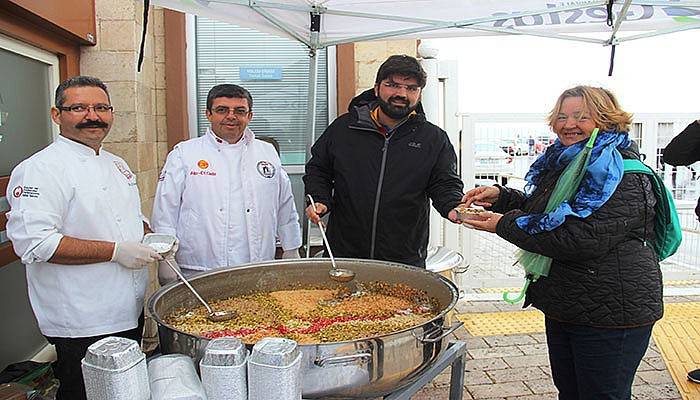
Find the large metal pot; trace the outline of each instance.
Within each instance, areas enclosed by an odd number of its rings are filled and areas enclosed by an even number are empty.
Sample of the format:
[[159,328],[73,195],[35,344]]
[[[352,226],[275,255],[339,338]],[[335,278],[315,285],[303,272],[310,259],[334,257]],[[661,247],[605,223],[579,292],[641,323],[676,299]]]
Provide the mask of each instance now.
[[[383,396],[415,380],[422,370],[434,360],[447,344],[445,337],[460,326],[446,327],[446,313],[454,307],[458,298],[457,287],[446,278],[425,270],[400,264],[369,260],[337,259],[338,267],[356,271],[356,282],[381,281],[406,284],[424,290],[438,301],[440,308],[439,315],[419,326],[385,335],[343,342],[301,345],[302,359],[303,394],[304,398],[331,397],[368,397]],[[259,263],[211,271],[193,276],[190,282],[205,299],[212,300],[256,292],[292,289],[301,285],[331,284],[328,275],[330,264],[328,259],[302,259]],[[148,310],[159,325],[160,350],[164,353],[180,353],[189,355],[198,362],[202,356],[208,340],[179,331],[165,324],[162,319],[176,308],[199,306],[185,286],[178,281],[162,288],[149,299]]]

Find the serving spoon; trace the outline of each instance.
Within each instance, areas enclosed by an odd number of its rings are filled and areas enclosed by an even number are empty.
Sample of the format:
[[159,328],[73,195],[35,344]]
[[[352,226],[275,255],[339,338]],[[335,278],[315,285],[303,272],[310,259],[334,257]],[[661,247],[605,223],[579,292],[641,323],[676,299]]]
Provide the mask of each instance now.
[[[325,245],[332,264],[332,268],[329,272],[329,275],[332,280],[343,283],[351,281],[355,278],[355,272],[349,269],[337,268],[337,267],[331,248],[326,235],[324,226],[323,222],[319,219],[318,225]],[[308,198],[314,211],[314,212],[318,214],[314,200],[310,194],[307,194],[307,198]]]
[[[199,294],[192,286],[179,270],[165,257],[173,248],[175,239],[172,235],[168,235],[173,239],[155,243],[149,243],[147,244],[162,256],[163,260],[202,304],[207,309],[207,318],[213,322],[220,322],[229,320],[237,317],[238,316],[236,312],[232,310],[220,310],[214,311],[211,307]],[[156,236],[158,234],[151,234],[152,236]]]

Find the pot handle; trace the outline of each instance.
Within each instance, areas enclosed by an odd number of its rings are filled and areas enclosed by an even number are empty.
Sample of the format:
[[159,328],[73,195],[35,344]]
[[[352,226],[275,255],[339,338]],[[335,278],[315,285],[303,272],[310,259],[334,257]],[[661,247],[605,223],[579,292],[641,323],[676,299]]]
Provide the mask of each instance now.
[[357,360],[369,360],[372,356],[371,352],[364,352],[355,354],[340,356],[335,356],[323,358],[319,357],[314,360],[314,364],[320,367],[323,367],[327,365],[340,364],[351,362]]
[[[441,340],[458,329],[464,324],[460,321],[454,323],[451,327],[447,328],[443,327],[439,327],[432,331],[427,332],[421,337],[419,337],[414,334],[417,340],[423,343],[433,343],[437,342]],[[438,337],[432,338],[428,338],[434,333],[438,331],[443,331]]]

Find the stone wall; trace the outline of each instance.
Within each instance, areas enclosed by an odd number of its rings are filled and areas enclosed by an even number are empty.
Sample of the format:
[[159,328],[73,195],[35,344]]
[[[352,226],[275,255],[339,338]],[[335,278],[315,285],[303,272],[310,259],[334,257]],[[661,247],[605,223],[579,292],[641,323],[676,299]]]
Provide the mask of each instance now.
[[[115,108],[114,125],[104,143],[105,148],[123,158],[136,174],[141,198],[142,211],[146,217],[150,217],[159,172],[167,154],[167,137],[165,103],[165,68],[163,12],[162,8],[152,7],[149,16],[143,62],[141,72],[137,72],[137,66],[143,23],[143,2],[139,0],[95,0],[97,33],[97,45],[93,47],[82,47],[80,64],[81,74],[94,76],[103,80],[110,91],[111,102]],[[157,329],[154,321],[147,319],[144,335],[144,347],[148,350],[154,348],[157,338]],[[158,288],[155,263],[150,270],[150,280],[146,295],[146,299]]]
[[116,2],[109,0],[96,0],[97,45],[93,47],[82,47],[80,73],[101,78],[108,87],[115,110],[115,123],[104,144],[105,149],[124,158],[137,177],[144,215],[150,216],[159,170],[167,150],[165,111],[164,46],[163,9],[152,7],[149,17],[146,43],[141,73],[136,70],[142,31],[143,5],[142,1],[128,0]]
[[382,41],[360,42],[356,43],[354,48],[356,72],[355,81],[355,92],[358,94],[374,86],[374,82],[378,68],[389,56],[397,54],[404,54],[416,57],[417,53],[417,40],[394,40],[390,41]]

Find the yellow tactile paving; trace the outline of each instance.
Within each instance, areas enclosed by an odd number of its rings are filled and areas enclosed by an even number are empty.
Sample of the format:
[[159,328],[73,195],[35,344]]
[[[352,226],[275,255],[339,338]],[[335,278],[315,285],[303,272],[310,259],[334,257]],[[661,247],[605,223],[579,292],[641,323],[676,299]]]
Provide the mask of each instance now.
[[513,292],[519,292],[522,288],[511,287],[509,288],[501,288],[485,287],[481,287],[483,288],[478,288],[475,290],[479,293],[503,293],[504,291]]
[[535,310],[529,311],[504,312],[490,313],[469,313],[457,315],[457,318],[464,323],[465,328],[472,336],[487,336],[534,333],[540,333],[544,332],[544,315],[539,311]]
[[700,368],[700,303],[694,302],[666,304],[664,318],[655,325],[653,332],[653,337],[680,393],[684,399],[700,399],[700,385],[688,382],[686,376],[687,372],[694,369]]
[[664,286],[691,286],[700,285],[700,280],[668,280],[663,282]]

